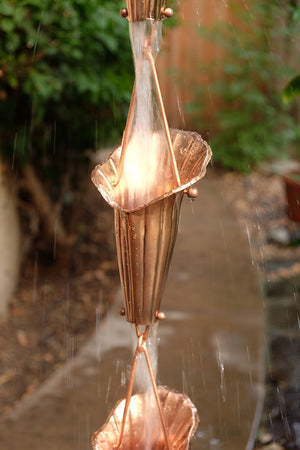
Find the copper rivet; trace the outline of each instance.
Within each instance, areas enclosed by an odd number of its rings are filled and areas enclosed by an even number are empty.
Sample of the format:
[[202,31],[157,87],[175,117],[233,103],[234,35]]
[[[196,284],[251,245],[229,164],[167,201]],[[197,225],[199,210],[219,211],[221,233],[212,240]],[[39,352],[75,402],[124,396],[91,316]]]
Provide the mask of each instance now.
[[173,10],[170,8],[165,8],[162,12],[162,13],[164,17],[169,18],[173,16]]
[[127,8],[122,8],[120,11],[120,13],[121,17],[126,18],[128,17],[128,12]]
[[187,191],[187,196],[192,199],[193,199],[197,198],[198,194],[198,189],[193,187],[190,187]]
[[166,313],[162,312],[157,311],[156,314],[156,318],[159,320],[164,320],[165,318],[165,314]]
[[120,314],[121,316],[125,316],[125,308],[121,308],[120,310]]

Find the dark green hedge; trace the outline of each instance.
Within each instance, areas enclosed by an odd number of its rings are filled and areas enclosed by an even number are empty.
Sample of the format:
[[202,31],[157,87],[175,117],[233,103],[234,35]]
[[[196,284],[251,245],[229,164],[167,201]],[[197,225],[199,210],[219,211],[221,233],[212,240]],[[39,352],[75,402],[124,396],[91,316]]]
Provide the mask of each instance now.
[[133,68],[127,21],[120,17],[119,10],[125,4],[119,1],[99,0],[2,0],[0,4],[0,143],[1,153],[21,163],[31,158],[48,160],[55,159],[69,159],[70,152],[74,155],[87,148],[93,148],[118,140],[124,127],[133,81]]

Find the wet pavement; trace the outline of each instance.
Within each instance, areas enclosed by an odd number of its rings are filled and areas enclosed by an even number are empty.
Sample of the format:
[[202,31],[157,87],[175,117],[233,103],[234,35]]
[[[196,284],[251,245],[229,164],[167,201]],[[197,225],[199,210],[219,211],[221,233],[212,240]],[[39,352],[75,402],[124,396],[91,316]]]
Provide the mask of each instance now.
[[[252,449],[262,407],[263,350],[263,336],[262,299],[246,236],[246,230],[242,230],[222,195],[222,186],[217,175],[209,168],[209,175],[198,184],[199,196],[194,204],[185,199],[183,203],[179,233],[161,309],[166,313],[166,320],[159,324],[158,383],[188,394],[198,409],[200,423],[191,449],[231,450]],[[0,450],[77,450],[90,449],[91,436],[105,421],[116,401],[125,396],[132,355],[133,329],[118,313],[122,302],[120,294],[106,319],[97,325],[95,335],[74,359],[56,373],[36,392],[22,401],[0,424]]]

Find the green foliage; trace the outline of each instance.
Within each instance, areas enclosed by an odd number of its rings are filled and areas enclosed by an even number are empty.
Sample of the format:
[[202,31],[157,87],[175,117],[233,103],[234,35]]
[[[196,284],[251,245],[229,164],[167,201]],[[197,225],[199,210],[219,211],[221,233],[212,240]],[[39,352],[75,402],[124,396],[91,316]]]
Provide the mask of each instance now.
[[294,98],[300,94],[300,75],[299,75],[295,77],[285,86],[285,87],[282,94],[283,101],[286,103],[288,103],[294,99]]
[[124,127],[133,81],[133,67],[127,21],[120,17],[119,10],[125,4],[118,0],[41,0],[1,0],[0,7],[0,133],[1,152],[10,155],[21,163],[29,157],[47,161],[52,160],[69,161],[78,151],[114,141],[119,138]]
[[[208,78],[213,80],[208,88],[211,100],[215,105],[213,117],[206,118],[204,108],[199,107],[206,95],[203,87],[197,90],[196,102],[192,106],[196,112],[199,127],[209,132],[215,161],[219,162],[226,167],[246,172],[256,165],[271,157],[280,158],[299,137],[298,126],[298,111],[289,109],[282,102],[281,93],[283,84],[293,71],[290,65],[293,43],[300,34],[296,19],[296,2],[292,0],[286,3],[284,9],[280,1],[268,1],[254,0],[250,3],[231,0],[228,4],[234,19],[232,23],[220,23],[209,29],[201,29],[202,38],[213,40],[217,46],[222,46],[222,57],[219,63],[214,60],[212,66],[200,68],[208,72]],[[214,70],[217,64],[219,70]]]

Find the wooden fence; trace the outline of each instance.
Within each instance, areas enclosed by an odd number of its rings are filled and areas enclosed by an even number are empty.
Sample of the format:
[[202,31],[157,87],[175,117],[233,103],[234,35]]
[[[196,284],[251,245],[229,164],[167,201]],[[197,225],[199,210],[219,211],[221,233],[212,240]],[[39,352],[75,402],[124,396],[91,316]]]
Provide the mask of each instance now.
[[[210,25],[219,20],[233,20],[230,16],[230,11],[227,5],[227,0],[181,0],[175,15],[179,18],[179,25],[172,29],[168,29],[164,38],[163,45],[163,49],[159,58],[159,77],[165,103],[166,110],[170,126],[178,128],[195,129],[200,128],[193,120],[192,115],[187,113],[185,110],[186,105],[193,100],[193,90],[191,87],[191,79],[196,83],[200,83],[206,85],[208,92],[210,80],[199,68],[202,63],[206,63],[216,59],[216,64],[215,75],[217,75],[218,59],[220,53],[220,49],[212,43],[203,39],[197,31],[200,25]],[[209,94],[206,98],[208,110],[217,106],[209,103]],[[179,72],[181,81],[176,81]]]

